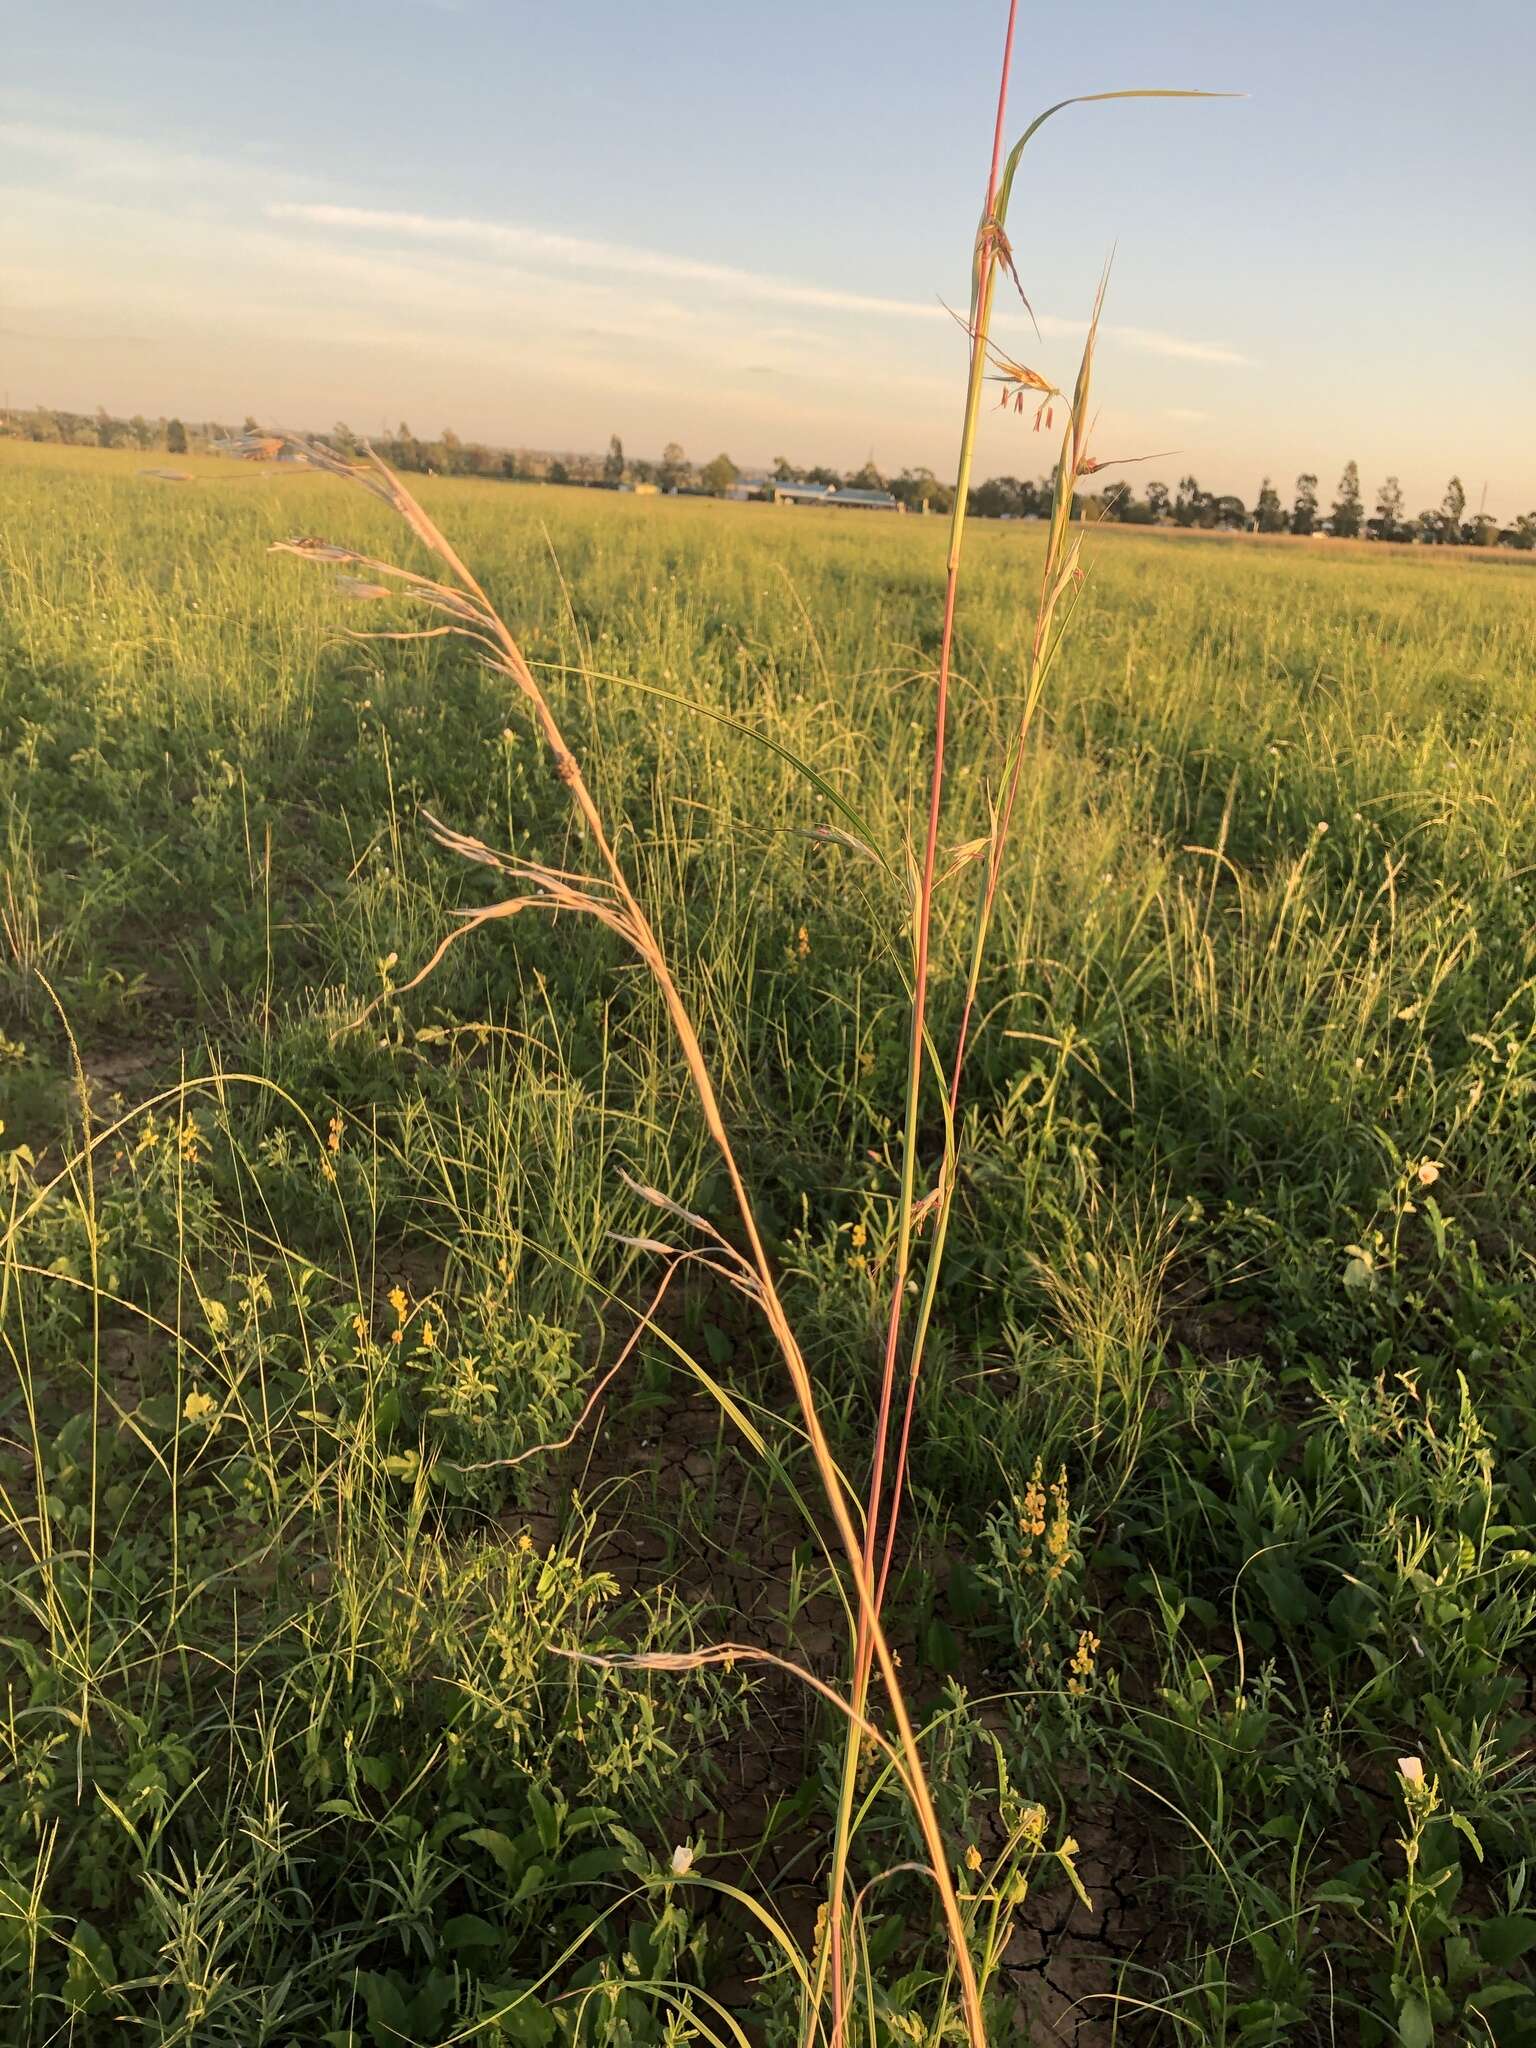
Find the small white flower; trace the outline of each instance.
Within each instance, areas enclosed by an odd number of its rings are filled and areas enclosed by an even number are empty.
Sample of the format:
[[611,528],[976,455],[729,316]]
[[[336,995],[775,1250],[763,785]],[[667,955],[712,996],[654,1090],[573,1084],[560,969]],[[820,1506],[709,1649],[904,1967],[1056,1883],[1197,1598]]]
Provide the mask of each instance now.
[[676,1846],[672,1852],[671,1867],[673,1874],[680,1877],[688,1874],[694,1862],[694,1851],[691,1844],[684,1843]]
[[1398,1767],[1401,1777],[1411,1786],[1422,1786],[1424,1782],[1424,1767],[1421,1759],[1417,1756],[1407,1756],[1398,1758]]

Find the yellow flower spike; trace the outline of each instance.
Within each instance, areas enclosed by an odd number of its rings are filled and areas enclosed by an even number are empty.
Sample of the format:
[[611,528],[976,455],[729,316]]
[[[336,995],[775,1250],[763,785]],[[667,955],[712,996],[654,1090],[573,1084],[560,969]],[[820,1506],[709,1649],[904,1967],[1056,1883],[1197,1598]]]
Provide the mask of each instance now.
[[404,1321],[409,1301],[406,1292],[400,1286],[396,1285],[389,1292],[386,1298],[389,1305],[394,1311],[397,1319]]
[[421,1340],[424,1348],[430,1350],[434,1348],[436,1341],[436,1334],[433,1325],[430,1320],[425,1320],[422,1327]]

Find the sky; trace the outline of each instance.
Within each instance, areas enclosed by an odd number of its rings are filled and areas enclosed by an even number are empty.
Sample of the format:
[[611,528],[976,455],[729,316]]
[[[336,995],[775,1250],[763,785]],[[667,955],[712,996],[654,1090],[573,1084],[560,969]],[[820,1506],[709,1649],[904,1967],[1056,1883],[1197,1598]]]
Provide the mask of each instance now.
[[[963,308],[990,147],[1006,0],[340,0],[5,0],[0,108],[0,396],[9,402],[376,431],[395,424],[534,448],[600,450],[616,432],[635,455],[678,440],[690,456],[954,470],[967,344],[945,306]],[[1452,472],[1501,519],[1536,505],[1535,4],[1495,0],[1450,10],[1439,0],[1075,0],[1052,8],[1022,0],[1008,132],[1066,94],[1147,85],[1239,90],[1243,100],[1085,105],[1057,115],[1025,152],[1009,227],[1040,335],[1015,300],[998,332],[1014,356],[1067,384],[1102,266],[1114,255],[1097,378],[1099,455],[1155,458],[1134,472],[1254,497],[1265,473],[1289,500],[1298,471],[1317,472],[1326,504],[1346,459],[1358,460],[1368,498],[1388,472],[1401,477],[1411,513],[1437,503]],[[988,411],[977,474],[1041,474],[1051,453],[1024,418]]]

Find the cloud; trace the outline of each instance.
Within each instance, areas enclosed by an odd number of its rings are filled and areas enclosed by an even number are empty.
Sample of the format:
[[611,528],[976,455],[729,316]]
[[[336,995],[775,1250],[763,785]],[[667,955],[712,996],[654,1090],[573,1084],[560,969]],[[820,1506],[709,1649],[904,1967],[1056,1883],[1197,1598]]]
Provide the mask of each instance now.
[[317,203],[282,202],[266,208],[269,218],[485,249],[569,268],[640,276],[706,286],[782,304],[830,310],[929,319],[945,317],[941,306],[809,285],[702,260],[547,231],[525,225]]
[[[290,200],[267,205],[268,219],[501,255],[572,270],[645,277],[803,309],[928,321],[951,317],[939,301],[917,301],[801,283],[773,275],[660,251],[557,233],[524,224]],[[1224,345],[1177,336],[1149,328],[1104,323],[1104,337],[1145,353],[1214,365],[1241,366],[1248,359]],[[1042,335],[1080,338],[1086,331],[1086,322],[1045,316],[1039,322]]]
[[1251,365],[1251,359],[1222,344],[1187,338],[1140,327],[1105,323],[1104,333],[1128,346],[1175,359],[1220,366],[1245,367]]

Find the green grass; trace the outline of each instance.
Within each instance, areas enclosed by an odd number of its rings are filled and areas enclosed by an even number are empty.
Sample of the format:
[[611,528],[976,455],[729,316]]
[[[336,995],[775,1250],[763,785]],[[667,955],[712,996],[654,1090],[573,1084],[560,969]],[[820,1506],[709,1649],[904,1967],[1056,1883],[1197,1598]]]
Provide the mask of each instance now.
[[[0,1114],[9,1221],[0,1276],[0,1515],[8,1577],[0,1740],[0,2038],[249,2044],[795,2038],[794,1972],[747,1898],[808,1944],[841,1768],[836,1717],[771,1672],[600,1672],[557,1654],[754,1640],[841,1682],[840,1613],[804,1499],[815,1482],[765,1343],[725,1290],[684,1283],[576,1443],[553,1453],[657,1282],[656,1259],[620,1239],[668,1234],[624,1172],[729,1225],[729,1202],[646,981],[590,919],[494,924],[350,1030],[494,884],[433,844],[417,813],[559,867],[581,865],[564,794],[506,688],[453,643],[360,644],[347,632],[378,619],[266,545],[297,532],[394,549],[383,510],[326,482],[193,460],[194,485],[154,484],[121,455],[0,449]],[[1534,586],[1519,563],[1107,532],[1088,542],[1091,578],[1031,745],[968,1076],[959,1195],[915,1440],[914,1504],[890,1609],[981,1944],[994,1858],[1032,1875],[991,1992],[993,2041],[1040,2039],[1075,1999],[1085,2042],[1532,2041],[1530,1672],[1536,1657],[1536,1198]],[[694,1008],[846,1469],[862,1485],[895,1207],[907,1012],[895,892],[873,865],[809,832],[839,818],[785,754],[806,760],[892,850],[919,832],[945,541],[941,523],[443,483],[423,495],[538,662]],[[1032,627],[1040,530],[973,527],[956,645],[948,840],[978,833]],[[937,2040],[949,2000],[931,1891],[901,1870],[866,1894],[863,2041]],[[941,1044],[957,1025],[975,877],[967,870],[939,894],[931,1022]],[[859,1884],[913,1856],[906,1810],[871,1764],[860,1784]],[[746,1448],[709,1385],[726,1387],[766,1448]],[[1437,1805],[1399,1777],[1420,1756]]]

